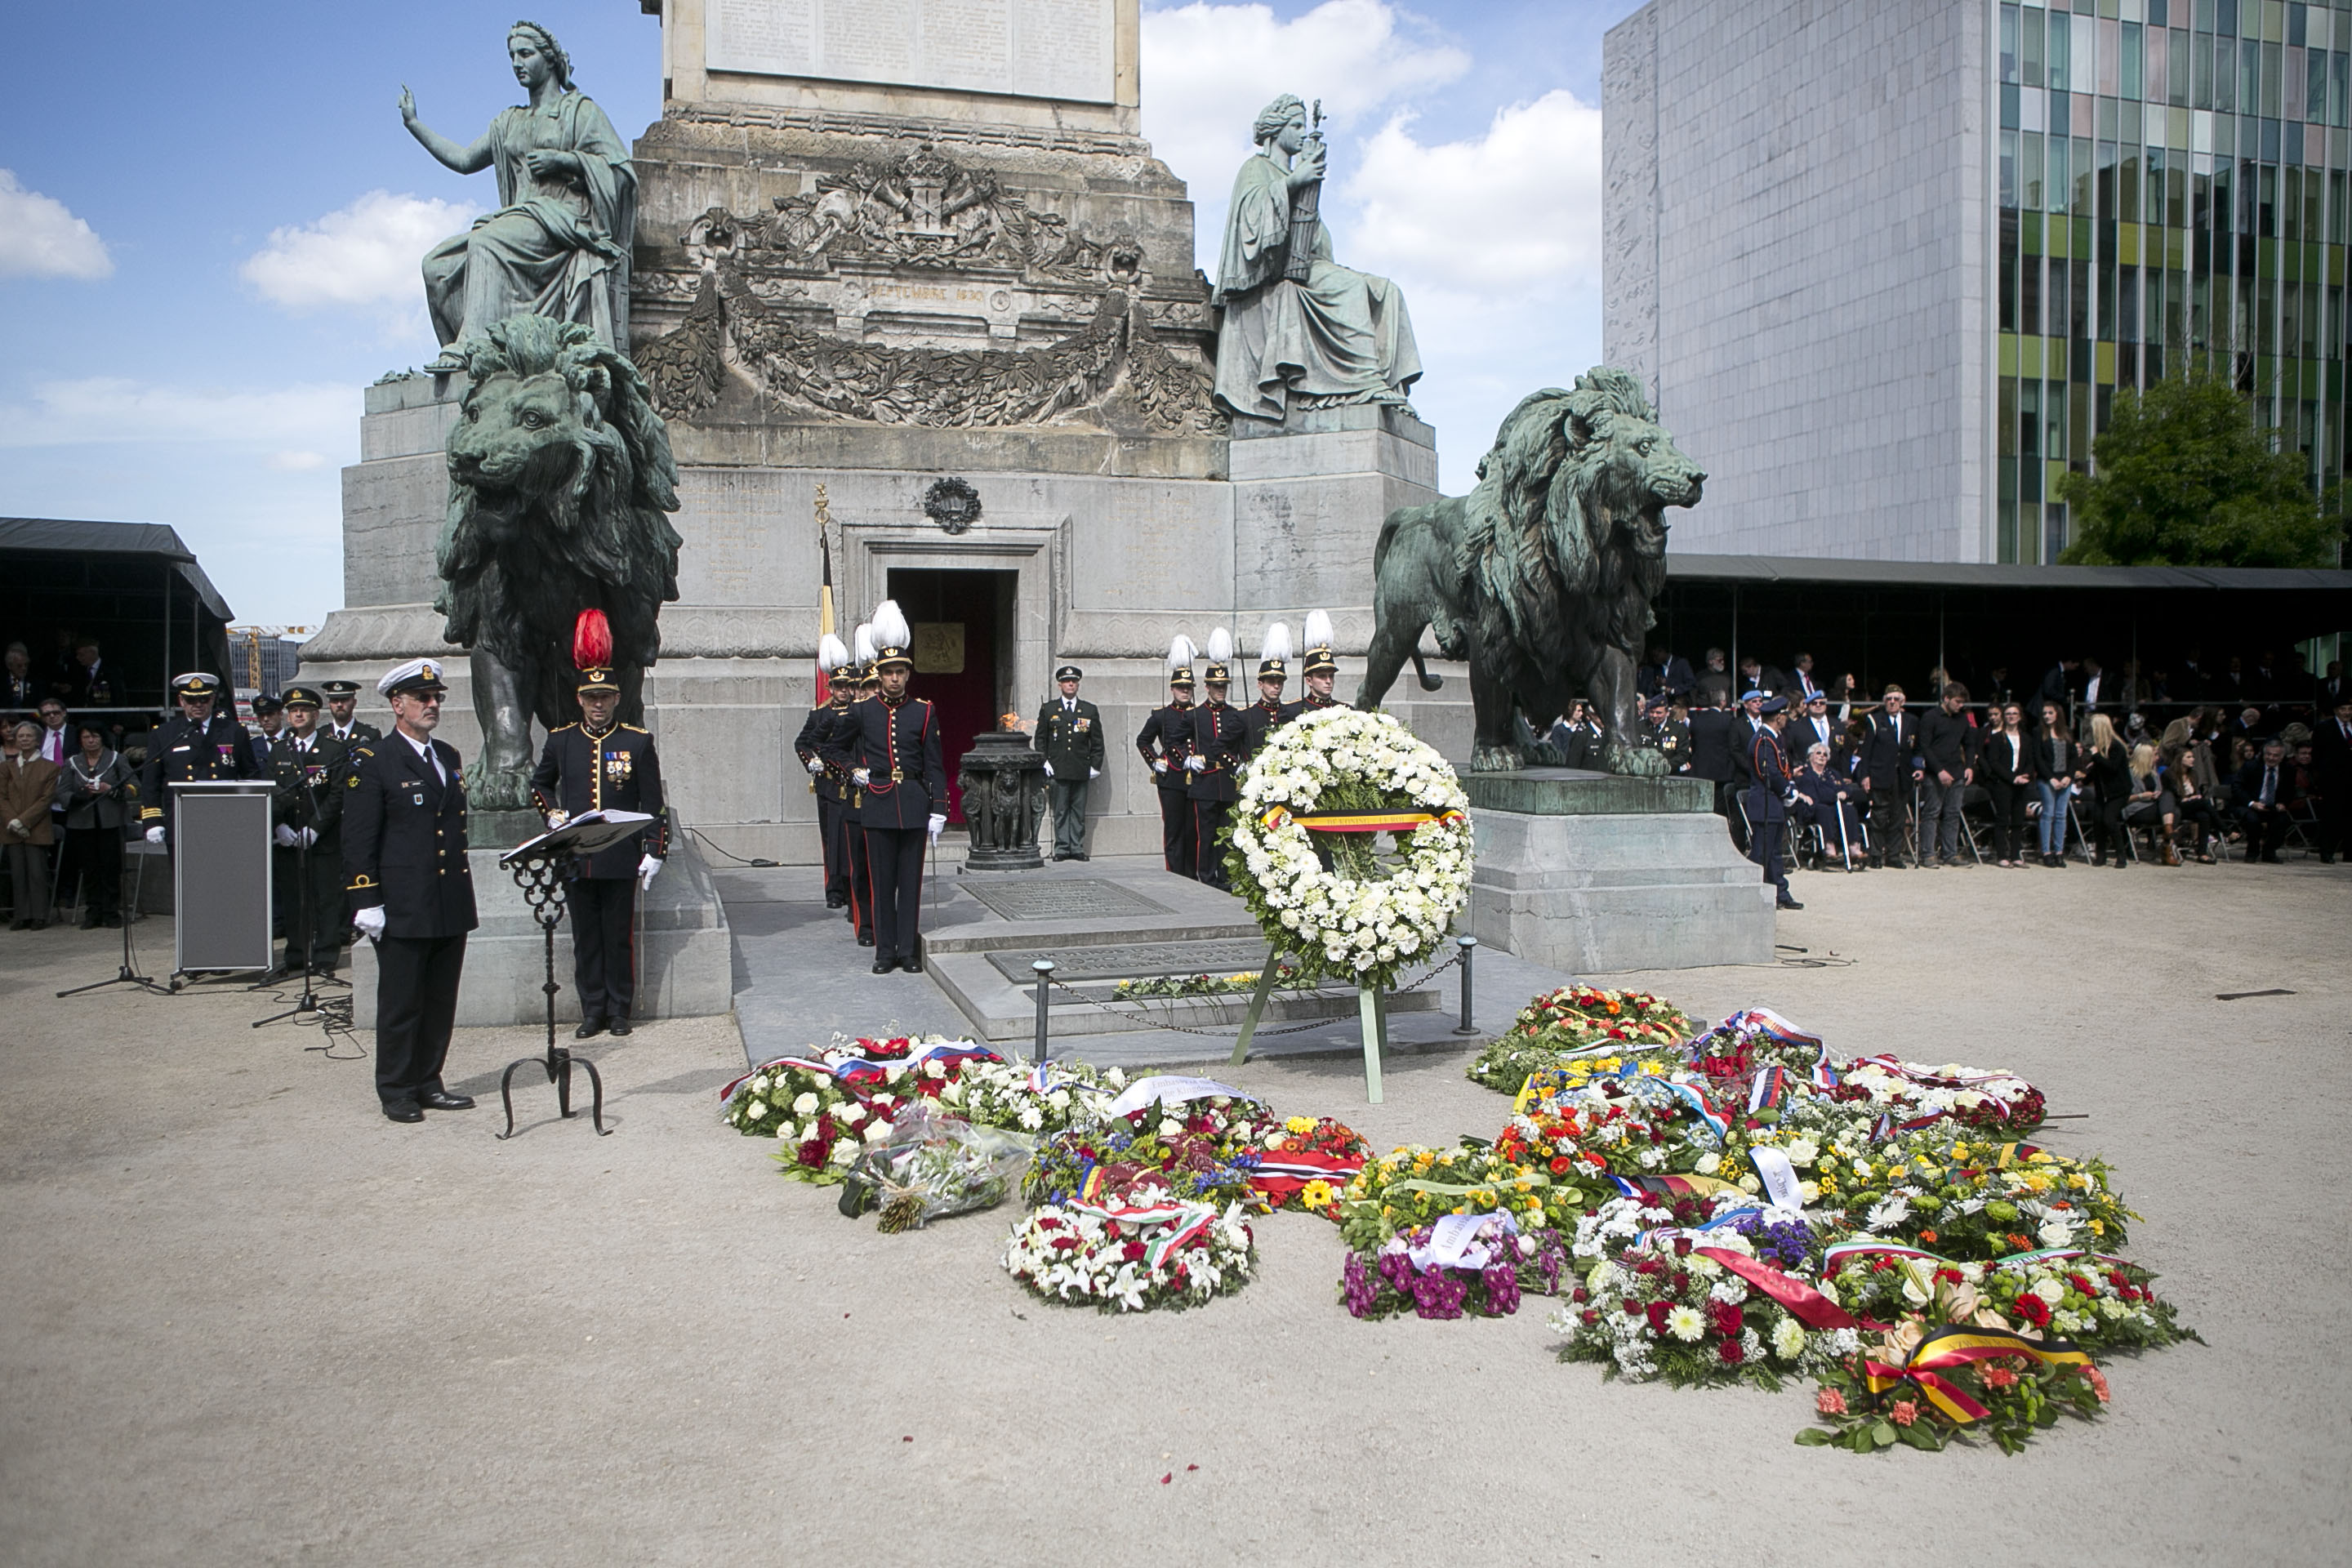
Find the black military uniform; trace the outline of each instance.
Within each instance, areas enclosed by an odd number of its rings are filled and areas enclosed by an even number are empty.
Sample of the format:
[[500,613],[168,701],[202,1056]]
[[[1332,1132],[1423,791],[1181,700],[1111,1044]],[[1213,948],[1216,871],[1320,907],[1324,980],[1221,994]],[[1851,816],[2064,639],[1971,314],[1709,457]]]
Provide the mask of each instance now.
[[1344,706],[1337,698],[1315,690],[1312,682],[1318,677],[1336,679],[1339,669],[1328,618],[1320,610],[1308,614],[1306,626],[1307,645],[1301,659],[1302,675],[1309,684],[1299,699],[1284,705],[1280,713],[1285,722],[1315,711]]
[[812,710],[793,742],[796,755],[811,773],[811,790],[816,802],[826,909],[847,909],[850,905],[850,879],[842,815],[847,797],[846,779],[822,761],[822,752],[834,728],[846,712],[855,695],[855,667],[844,666],[828,671],[829,702]]
[[[874,973],[884,973],[895,967],[919,972],[920,892],[926,837],[935,821],[943,823],[948,796],[938,715],[934,704],[917,697],[877,697],[855,705],[824,752],[826,760],[852,773],[873,899]],[[893,668],[913,668],[907,643],[885,638],[878,625],[877,672]]]
[[1286,683],[1286,658],[1282,657],[1266,657],[1262,659],[1258,671],[1261,691],[1260,700],[1240,711],[1241,739],[1236,750],[1237,758],[1244,761],[1253,758],[1270,734],[1284,722],[1290,708],[1278,700],[1268,700],[1263,694],[1263,684],[1270,680],[1278,683]]
[[[348,898],[355,918],[370,909],[383,910],[382,935],[377,939],[376,1083],[387,1116],[404,1122],[422,1119],[419,1106],[464,1110],[472,1100],[446,1092],[441,1078],[454,1022],[467,933],[478,924],[467,857],[467,803],[458,752],[444,742],[428,741],[424,750],[397,728],[392,736],[356,748],[347,779],[342,833]],[[420,658],[396,668],[378,687],[385,696],[444,690],[438,661]]]
[[1135,741],[1146,765],[1153,770],[1163,827],[1163,864],[1167,870],[1187,878],[1196,878],[1198,870],[1192,814],[1183,761],[1189,742],[1194,681],[1189,664],[1178,664],[1171,672],[1170,685],[1182,699],[1151,711]]
[[261,696],[254,699],[250,706],[256,721],[249,736],[258,776],[274,776],[273,752],[284,733],[282,725],[274,735],[264,721],[281,717],[284,704],[277,698]]
[[[290,972],[307,968],[332,972],[350,922],[344,901],[341,846],[341,821],[351,763],[348,750],[315,725],[306,742],[289,727],[273,749],[273,822],[281,831],[274,856],[281,885],[287,889],[285,967]],[[322,706],[316,688],[289,687],[284,700],[289,709]],[[291,845],[283,841],[289,835],[303,841]]]
[[[329,714],[324,720],[320,731],[340,742],[348,752],[356,745],[382,739],[382,733],[376,727],[355,717],[348,726],[339,724]],[[341,679],[324,682],[319,689],[331,701],[355,698],[358,689],[357,682]]]
[[1790,895],[1785,869],[1783,850],[1787,822],[1786,795],[1790,786],[1789,773],[1778,730],[1768,718],[1786,710],[1786,699],[1776,696],[1766,699],[1762,710],[1768,720],[1754,731],[1748,759],[1748,786],[1746,801],[1752,838],[1748,858],[1762,866],[1765,880],[1776,889],[1778,908],[1802,908]]
[[856,787],[850,767],[837,763],[831,748],[845,746],[856,727],[863,722],[858,711],[862,705],[878,700],[879,679],[871,659],[857,664],[856,695],[834,723],[826,746],[819,750],[843,794],[840,818],[851,894],[845,917],[855,931],[859,946],[875,946],[875,899],[868,847],[863,829],[863,792]]
[[[1055,860],[1087,860],[1085,840],[1088,784],[1098,773],[1107,757],[1099,711],[1090,700],[1056,694],[1041,708],[1036,722],[1034,745],[1045,756],[1049,777],[1048,796],[1054,820]],[[1084,678],[1079,666],[1063,665],[1055,671],[1055,682],[1077,682]]]
[[[575,984],[583,1016],[574,1037],[585,1040],[608,1028],[618,1037],[629,1035],[635,987],[634,927],[642,858],[667,859],[669,834],[656,749],[647,731],[616,721],[602,731],[590,731],[584,721],[550,732],[531,780],[533,804],[554,827],[586,812],[609,809],[647,813],[656,819],[638,833],[573,862],[565,894],[573,939]],[[616,676],[609,668],[582,669],[576,689],[582,694],[621,691]]]
[[1212,661],[1202,671],[1203,683],[1213,689],[1210,698],[1192,711],[1187,731],[1186,760],[1187,789],[1192,810],[1199,880],[1222,889],[1230,886],[1223,863],[1224,846],[1221,841],[1239,791],[1235,775],[1243,737],[1242,717],[1224,701],[1217,689],[1228,684],[1228,666]]
[[[183,712],[170,717],[152,741],[140,782],[140,823],[144,829],[163,828],[166,843],[173,842],[173,807],[172,784],[257,778],[248,732],[233,719],[215,710],[202,726],[193,725]],[[218,680],[208,674],[181,675],[171,683],[175,698],[211,698],[217,702],[223,691]]]

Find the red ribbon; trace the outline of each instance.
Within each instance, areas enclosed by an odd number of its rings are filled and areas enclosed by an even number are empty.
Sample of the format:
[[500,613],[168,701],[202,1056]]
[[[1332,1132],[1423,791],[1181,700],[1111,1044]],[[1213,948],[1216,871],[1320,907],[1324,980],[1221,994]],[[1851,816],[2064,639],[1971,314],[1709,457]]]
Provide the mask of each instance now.
[[1757,1259],[1726,1247],[1694,1247],[1694,1254],[1708,1258],[1753,1285],[1783,1306],[1801,1322],[1813,1329],[1880,1329],[1885,1326],[1857,1320],[1821,1291]]

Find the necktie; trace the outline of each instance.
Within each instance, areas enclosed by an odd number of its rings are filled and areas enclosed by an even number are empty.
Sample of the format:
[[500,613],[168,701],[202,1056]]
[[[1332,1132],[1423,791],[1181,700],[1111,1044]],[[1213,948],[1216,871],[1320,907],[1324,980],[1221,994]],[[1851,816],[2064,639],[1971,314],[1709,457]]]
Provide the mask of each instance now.
[[2273,802],[2276,773],[2276,769],[2266,768],[2261,798],[2263,804],[2268,805]]

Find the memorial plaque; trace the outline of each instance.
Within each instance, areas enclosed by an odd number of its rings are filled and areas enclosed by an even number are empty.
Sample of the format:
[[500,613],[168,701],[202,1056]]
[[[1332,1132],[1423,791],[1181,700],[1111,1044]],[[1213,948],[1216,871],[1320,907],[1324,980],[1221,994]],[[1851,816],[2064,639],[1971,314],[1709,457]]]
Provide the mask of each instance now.
[[705,63],[709,70],[974,91],[1082,102],[1114,102],[1114,0],[709,0]]
[[1041,958],[1055,963],[1055,979],[1066,984],[1088,980],[1175,974],[1228,974],[1263,970],[1266,955],[1266,943],[1255,938],[1150,943],[1121,943],[990,952],[990,962],[1015,984],[1033,984],[1035,977],[1031,964]]
[[1001,882],[967,880],[966,890],[1004,919],[1022,921],[1149,917],[1171,913],[1168,908],[1116,882],[1096,879],[1057,879]]

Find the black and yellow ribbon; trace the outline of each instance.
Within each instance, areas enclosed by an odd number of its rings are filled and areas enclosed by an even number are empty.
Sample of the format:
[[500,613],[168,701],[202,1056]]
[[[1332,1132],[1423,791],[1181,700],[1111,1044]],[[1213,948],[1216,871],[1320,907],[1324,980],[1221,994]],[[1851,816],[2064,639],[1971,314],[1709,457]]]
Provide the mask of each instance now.
[[2091,1356],[2064,1341],[2034,1341],[2009,1331],[1956,1326],[1929,1332],[1914,1350],[1901,1367],[1864,1359],[1865,1383],[1874,1393],[1884,1393],[1906,1382],[1913,1384],[1935,1406],[1958,1424],[1966,1425],[1988,1415],[1990,1410],[1938,1373],[1972,1363],[2014,1355],[2028,1357],[2049,1366],[2091,1365]]

